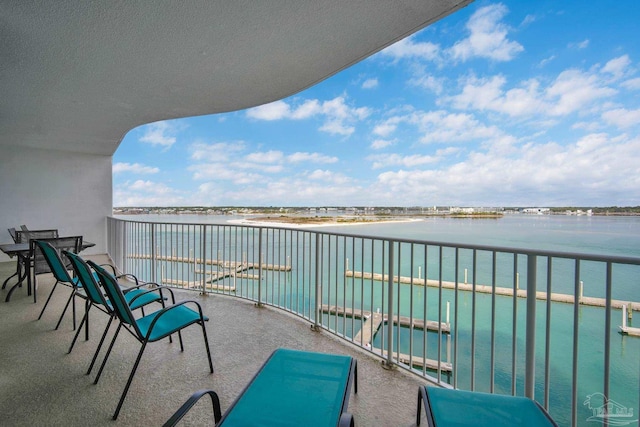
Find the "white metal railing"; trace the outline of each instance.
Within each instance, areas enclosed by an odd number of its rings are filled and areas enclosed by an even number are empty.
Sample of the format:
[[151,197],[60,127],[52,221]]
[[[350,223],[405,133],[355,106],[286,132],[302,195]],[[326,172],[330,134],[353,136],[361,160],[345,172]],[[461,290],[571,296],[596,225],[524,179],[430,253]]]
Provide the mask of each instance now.
[[594,418],[607,423],[601,412],[616,402],[619,412],[626,408],[637,425],[637,410],[640,406],[640,338],[618,334],[619,325],[626,322],[628,314],[640,310],[640,258],[603,256],[387,238],[272,227],[253,227],[244,225],[155,223],[108,218],[108,253],[119,268],[146,280],[191,290],[232,295],[282,309],[309,321],[314,329],[324,329],[364,348],[382,359],[384,366],[405,369],[443,386],[505,394],[524,395],[539,401],[561,425],[590,425]]

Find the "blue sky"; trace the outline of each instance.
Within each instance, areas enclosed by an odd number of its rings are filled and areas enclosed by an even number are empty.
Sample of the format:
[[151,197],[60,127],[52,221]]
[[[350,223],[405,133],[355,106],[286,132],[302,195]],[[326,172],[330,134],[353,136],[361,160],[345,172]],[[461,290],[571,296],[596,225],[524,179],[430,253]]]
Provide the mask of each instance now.
[[309,89],[282,100],[248,110],[158,122],[134,128],[125,137],[113,157],[114,206],[611,206],[640,206],[640,40],[637,24],[640,19],[640,1],[515,1],[502,3],[479,1]]

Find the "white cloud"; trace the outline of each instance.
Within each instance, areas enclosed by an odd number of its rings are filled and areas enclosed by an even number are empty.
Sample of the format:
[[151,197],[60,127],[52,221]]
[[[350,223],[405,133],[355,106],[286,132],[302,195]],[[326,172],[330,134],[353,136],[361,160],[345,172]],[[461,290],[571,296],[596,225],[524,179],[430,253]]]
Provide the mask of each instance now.
[[400,166],[408,168],[414,168],[416,167],[435,163],[441,159],[437,156],[423,155],[413,155],[385,154],[373,155],[366,158],[366,160],[371,161],[373,169],[387,168],[396,166]]
[[556,59],[556,55],[552,55],[540,61],[539,66],[539,67],[543,67],[547,65],[549,63]]
[[479,8],[471,17],[466,26],[470,33],[469,37],[458,42],[449,50],[450,55],[455,59],[465,61],[474,57],[479,57],[488,58],[497,61],[509,61],[525,49],[517,42],[507,39],[508,27],[504,24],[500,22],[507,13],[507,9],[502,3]]
[[391,140],[383,139],[376,139],[371,143],[370,148],[377,150],[385,148],[392,145],[396,143],[398,141],[395,139]]
[[351,179],[343,174],[327,170],[323,170],[317,169],[307,175],[308,178],[315,181],[323,181],[341,185],[351,182]]
[[206,162],[219,163],[225,162],[230,160],[246,149],[246,143],[242,141],[237,141],[235,142],[224,142],[208,144],[206,143],[198,142],[191,145],[191,159],[193,160]]
[[279,100],[274,102],[249,109],[246,113],[248,117],[260,120],[267,120],[267,121],[283,119],[289,116],[291,112],[288,104],[281,100]]
[[145,132],[139,140],[142,142],[148,143],[154,145],[159,145],[168,148],[172,146],[176,141],[176,137],[172,135],[177,131],[175,123],[166,121],[161,121],[149,124],[144,127]]
[[454,107],[461,109],[491,110],[514,116],[535,114],[542,111],[545,107],[540,97],[538,81],[533,80],[527,81],[522,83],[521,87],[516,88],[505,91],[503,88],[506,83],[506,78],[502,76],[495,76],[489,79],[478,79],[474,77],[469,78],[460,94],[449,98]]
[[615,58],[607,62],[601,71],[604,73],[608,73],[612,74],[616,78],[620,78],[627,72],[630,65],[631,61],[628,55],[624,55],[617,58]]
[[428,200],[438,204],[493,205],[513,206],[531,204],[563,206],[572,205],[598,205],[603,200],[625,206],[638,204],[638,189],[640,185],[640,138],[612,137],[605,134],[590,134],[572,144],[562,146],[553,142],[526,145],[507,156],[491,153],[474,152],[462,162],[447,167],[421,170],[400,170],[381,173],[376,184],[372,187],[382,199],[395,197],[396,203],[412,204],[414,200]]
[[397,128],[398,124],[407,119],[402,116],[394,116],[387,119],[383,122],[375,126],[372,133],[381,137],[387,137],[393,133]]
[[640,109],[632,110],[628,110],[623,108],[619,108],[621,109],[610,110],[603,113],[602,117],[607,123],[615,125],[621,128],[628,128],[640,124]]
[[553,103],[548,111],[549,115],[565,115],[583,109],[589,104],[595,100],[614,95],[616,91],[604,85],[596,75],[585,73],[579,70],[571,69],[562,72],[551,86],[546,89],[545,96],[549,101]]
[[267,152],[257,152],[251,153],[245,156],[245,160],[249,162],[260,163],[277,163],[282,162],[284,158],[284,154],[281,151],[271,150]]
[[497,127],[484,125],[471,115],[465,114],[454,114],[439,110],[441,111],[421,112],[413,114],[411,118],[411,123],[416,124],[423,135],[420,141],[424,143],[435,143],[468,142],[477,140],[488,141],[505,136]]
[[308,100],[306,101],[291,113],[291,119],[305,119],[313,116],[322,112],[322,107],[319,102],[320,101],[313,99],[315,100]]
[[307,100],[296,108],[293,108],[284,101],[279,101],[250,109],[246,113],[248,117],[260,120],[273,120],[288,119],[297,120],[306,119],[318,115],[323,116],[325,121],[319,130],[332,134],[347,136],[351,135],[355,131],[355,127],[350,124],[362,120],[372,113],[368,107],[352,107],[347,104],[344,96],[340,96],[333,99],[322,102],[315,100]]
[[214,182],[204,184],[199,187],[198,197],[204,201],[216,200],[223,204],[234,205],[232,204],[245,205],[249,199],[251,204],[260,205],[293,206],[342,205],[346,206],[351,205],[364,190],[347,177],[343,175],[326,171],[318,170],[303,176],[288,177],[274,180],[262,179],[234,189],[228,189]]
[[627,89],[634,90],[640,90],[640,77],[638,78],[633,78],[621,83],[621,87],[622,86]]
[[155,167],[147,166],[137,163],[129,163],[119,162],[113,164],[112,169],[112,173],[116,174],[119,173],[128,172],[138,174],[154,174],[159,172],[159,168]]
[[402,59],[415,58],[427,60],[434,60],[438,58],[440,51],[439,45],[428,42],[415,42],[413,35],[397,42],[381,51],[381,55],[389,56],[397,60]]
[[119,185],[114,188],[113,202],[114,206],[182,206],[188,203],[189,197],[184,191],[179,191],[164,184],[151,181],[137,180],[132,183],[126,183]]
[[416,86],[435,92],[433,93],[439,94],[443,91],[445,83],[445,79],[436,77],[432,75],[424,74],[409,79],[408,84]]
[[538,80],[532,79],[521,82],[519,87],[505,89],[507,82],[505,77],[500,75],[489,78],[481,79],[472,76],[467,79],[461,93],[447,98],[442,98],[446,102],[451,102],[454,107],[461,109],[476,109],[481,111],[490,110],[513,116],[529,116],[537,114],[552,116],[563,116],[581,110],[585,112],[585,108],[597,100],[615,95],[618,91],[607,86],[602,80],[598,74],[585,72],[575,69],[562,71],[548,87],[543,88]]
[[588,39],[586,39],[580,42],[570,43],[569,43],[568,47],[570,48],[583,49],[587,48],[589,46],[590,40]]
[[317,163],[336,163],[339,159],[334,156],[329,156],[318,153],[297,152],[290,155],[286,156],[287,161],[294,163],[306,162]]
[[377,78],[369,78],[362,83],[361,87],[364,89],[371,89],[376,88],[379,84],[379,82]]

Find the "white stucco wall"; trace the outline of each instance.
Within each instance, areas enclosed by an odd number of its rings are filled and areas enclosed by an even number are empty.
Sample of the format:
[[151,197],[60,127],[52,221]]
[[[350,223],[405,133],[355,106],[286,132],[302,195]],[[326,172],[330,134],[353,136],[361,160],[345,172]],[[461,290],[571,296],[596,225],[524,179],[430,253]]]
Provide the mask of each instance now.
[[[84,239],[96,243],[95,247],[88,250],[83,254],[106,253],[106,217],[112,213],[112,156],[103,156],[0,145],[0,244],[13,242],[7,229],[25,224],[31,229],[42,229],[57,228],[61,236],[82,235]],[[0,261],[6,261],[10,259],[0,252]]]

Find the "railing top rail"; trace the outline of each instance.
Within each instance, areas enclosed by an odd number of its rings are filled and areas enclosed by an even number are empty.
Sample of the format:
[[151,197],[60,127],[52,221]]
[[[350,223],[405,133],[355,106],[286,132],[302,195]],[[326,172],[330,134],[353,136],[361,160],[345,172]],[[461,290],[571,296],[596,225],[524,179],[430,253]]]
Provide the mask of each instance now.
[[292,231],[312,234],[382,241],[430,246],[436,246],[447,248],[482,251],[501,253],[531,255],[545,257],[572,259],[579,259],[585,261],[608,262],[620,264],[640,265],[640,257],[633,257],[613,255],[602,255],[590,253],[581,253],[532,249],[517,247],[510,247],[459,243],[414,239],[399,238],[384,236],[375,236],[363,234],[343,233],[322,230],[315,228],[304,228],[224,223],[198,223],[166,222],[131,220],[112,217],[107,217],[117,221],[145,224],[180,225],[218,227],[230,227],[256,229],[268,229]]

